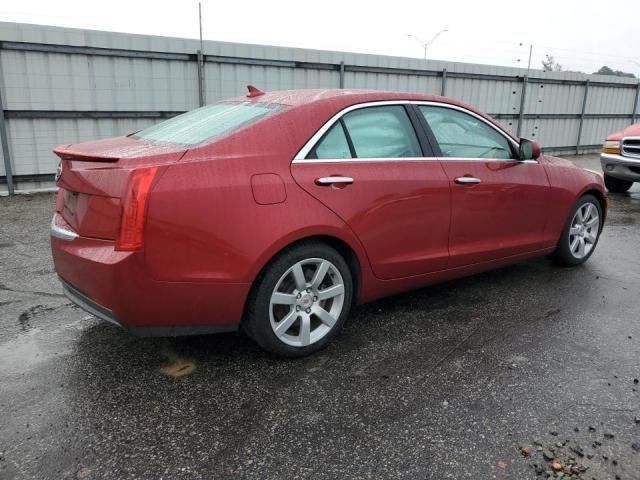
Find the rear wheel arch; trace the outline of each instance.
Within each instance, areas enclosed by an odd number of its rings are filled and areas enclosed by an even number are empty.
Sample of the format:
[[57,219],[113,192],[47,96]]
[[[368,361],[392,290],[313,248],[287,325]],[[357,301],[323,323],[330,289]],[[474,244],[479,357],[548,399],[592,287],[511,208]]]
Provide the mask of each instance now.
[[269,266],[278,258],[288,251],[302,245],[312,243],[321,243],[329,246],[335,249],[344,259],[348,266],[353,279],[354,289],[353,304],[357,304],[361,292],[362,272],[362,263],[355,250],[347,241],[336,236],[330,235],[318,234],[302,237],[290,242],[280,248],[263,263],[251,283],[251,288],[246,300],[244,309],[245,313],[247,305]]
[[345,246],[332,240],[316,236],[293,242],[277,253],[265,266],[253,284],[245,306],[241,327],[246,334],[264,349],[279,356],[292,357],[305,356],[323,349],[339,334],[352,306],[357,283],[347,260],[350,256],[347,250],[338,251]]

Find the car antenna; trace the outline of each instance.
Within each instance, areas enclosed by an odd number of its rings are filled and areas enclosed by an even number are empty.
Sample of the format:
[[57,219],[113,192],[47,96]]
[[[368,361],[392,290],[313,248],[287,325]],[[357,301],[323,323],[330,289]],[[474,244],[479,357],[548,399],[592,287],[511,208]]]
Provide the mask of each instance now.
[[259,96],[264,95],[265,92],[262,91],[252,85],[247,85],[248,92],[249,92],[246,97],[251,98]]

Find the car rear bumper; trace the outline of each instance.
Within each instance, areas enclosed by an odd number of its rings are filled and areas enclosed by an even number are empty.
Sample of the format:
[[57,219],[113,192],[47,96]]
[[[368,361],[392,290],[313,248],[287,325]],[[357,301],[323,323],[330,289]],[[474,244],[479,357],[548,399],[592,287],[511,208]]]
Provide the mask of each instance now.
[[64,295],[75,304],[87,312],[101,319],[116,325],[122,327],[122,323],[118,320],[111,310],[97,303],[74,287],[59,277],[60,282],[62,283]]
[[603,172],[607,175],[618,179],[636,182],[640,182],[640,158],[633,158],[615,154],[601,153],[600,158]]
[[[128,329],[139,335],[179,335],[222,332],[236,330],[240,322],[250,285],[243,283],[213,282],[169,282],[156,280],[149,276],[145,268],[143,252],[115,252],[113,241],[102,240],[70,235],[73,231],[57,214],[52,223],[51,245],[55,268],[61,280],[65,295],[78,306],[97,317]],[[68,233],[59,234],[60,228]]]

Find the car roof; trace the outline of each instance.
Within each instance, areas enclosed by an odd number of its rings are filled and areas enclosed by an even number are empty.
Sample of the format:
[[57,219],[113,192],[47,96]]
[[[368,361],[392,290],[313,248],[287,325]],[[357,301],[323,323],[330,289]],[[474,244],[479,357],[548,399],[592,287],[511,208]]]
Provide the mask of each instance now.
[[285,90],[266,92],[264,94],[252,97],[237,97],[228,100],[231,101],[250,101],[258,103],[275,103],[290,106],[297,106],[306,105],[313,103],[333,100],[341,104],[355,104],[373,101],[396,100],[413,100],[436,101],[450,100],[441,97],[416,93],[357,89],[298,89],[294,90]]
[[441,101],[444,97],[415,93],[372,90],[348,89],[298,89],[296,90],[286,90],[267,92],[261,95],[253,97],[237,97],[229,100],[234,101],[249,101],[269,103],[276,103],[291,106],[305,105],[307,104],[330,99],[339,100],[340,103],[347,102],[360,103],[372,101],[397,100],[412,100]]
[[488,115],[467,104],[447,97],[410,92],[403,92],[357,89],[296,89],[267,92],[251,97],[245,96],[232,98],[224,101],[237,101],[286,105],[292,109],[312,109],[321,105],[336,111],[357,104],[370,102],[402,100],[411,101],[429,101],[458,106],[471,111],[487,119],[500,128],[507,134],[513,138],[517,138],[505,127]]

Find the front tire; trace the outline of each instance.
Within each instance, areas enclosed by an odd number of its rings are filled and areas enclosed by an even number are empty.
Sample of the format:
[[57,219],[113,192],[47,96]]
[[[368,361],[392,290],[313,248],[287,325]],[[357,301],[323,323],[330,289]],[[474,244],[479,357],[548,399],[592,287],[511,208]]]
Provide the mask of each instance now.
[[351,272],[344,258],[334,249],[323,243],[313,242],[299,245],[286,250],[270,263],[258,280],[249,299],[244,327],[249,336],[265,350],[284,357],[303,357],[321,350],[337,335],[349,313],[353,296],[353,281]]
[[608,191],[615,193],[625,193],[630,189],[634,182],[619,179],[605,174],[604,177],[605,186],[607,187]]
[[603,215],[602,208],[597,198],[588,194],[580,198],[571,211],[555,251],[551,256],[556,263],[567,266],[575,266],[586,262],[593,253],[597,244],[603,224]]

